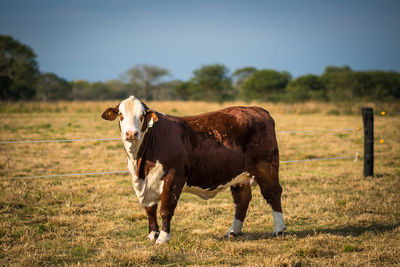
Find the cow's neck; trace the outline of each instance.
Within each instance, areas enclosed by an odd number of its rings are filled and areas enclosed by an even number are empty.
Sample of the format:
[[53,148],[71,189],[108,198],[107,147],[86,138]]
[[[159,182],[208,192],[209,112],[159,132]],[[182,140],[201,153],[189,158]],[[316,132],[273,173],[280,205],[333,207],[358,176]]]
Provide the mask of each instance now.
[[141,137],[138,141],[133,143],[131,142],[123,141],[124,146],[128,157],[128,161],[137,176],[144,179],[144,163],[148,155],[148,151],[152,148],[155,138],[155,130],[151,127],[147,127],[143,133],[142,131]]

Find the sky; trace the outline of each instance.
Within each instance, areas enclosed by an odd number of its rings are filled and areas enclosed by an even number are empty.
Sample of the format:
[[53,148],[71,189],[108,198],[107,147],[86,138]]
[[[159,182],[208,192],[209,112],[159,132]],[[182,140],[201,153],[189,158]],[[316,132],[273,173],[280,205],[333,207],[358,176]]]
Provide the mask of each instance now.
[[171,74],[170,79],[188,80],[195,69],[208,64],[224,64],[232,72],[239,68],[251,66],[261,69],[271,69],[290,72],[295,77],[307,74],[321,74],[327,65],[347,65],[356,70],[389,70],[400,72],[400,1],[394,0],[306,0],[264,1],[252,0],[158,0],[137,1],[130,0],[0,0],[0,34],[8,35],[29,46],[35,51],[41,72],[52,72],[68,80],[106,81],[117,78],[128,69],[138,64],[150,64],[168,69]]

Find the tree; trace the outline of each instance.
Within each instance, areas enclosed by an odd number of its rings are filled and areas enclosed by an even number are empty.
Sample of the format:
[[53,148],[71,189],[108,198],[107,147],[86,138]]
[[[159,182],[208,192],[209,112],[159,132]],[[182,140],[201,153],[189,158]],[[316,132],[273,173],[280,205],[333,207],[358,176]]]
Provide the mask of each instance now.
[[88,81],[84,80],[75,80],[77,81],[73,81],[70,83],[72,87],[72,98],[75,100],[86,100],[91,99],[90,91],[91,85]]
[[391,71],[370,71],[372,72],[367,72],[369,77],[367,86],[365,87],[365,91],[363,92],[364,96],[368,96],[370,100],[392,101],[400,98],[400,73],[395,72]]
[[95,82],[91,83],[87,81],[83,80],[79,80],[71,83],[72,87],[72,93],[73,99],[78,100],[103,100],[114,99],[118,98],[119,99],[127,96],[126,92],[114,91],[109,82],[104,83],[102,82]]
[[164,100],[174,100],[178,99],[178,96],[175,89],[178,85],[182,83],[181,81],[177,80],[171,80],[173,81],[162,82],[154,86],[153,90],[154,96],[153,100],[161,101]]
[[30,99],[35,95],[34,83],[39,73],[38,65],[36,59],[36,55],[32,49],[29,46],[22,44],[10,36],[0,35],[0,99],[4,100],[11,99],[9,100]]
[[135,93],[132,89],[130,85],[125,83],[120,80],[114,79],[116,80],[110,80],[106,82],[106,85],[109,87],[110,91],[110,99],[122,99],[126,98],[131,95],[135,95]]
[[154,94],[152,91],[153,88],[160,83],[163,77],[169,75],[169,70],[155,66],[143,64],[141,65],[137,65],[129,69],[122,77],[123,80],[127,80],[130,85],[136,90],[140,92],[142,98],[146,100],[150,100],[154,99]]
[[232,85],[232,81],[229,75],[229,70],[223,65],[217,64],[212,65],[204,65],[199,69],[195,70],[192,77],[187,85],[186,89],[190,96],[190,99],[197,100],[216,101],[221,103],[234,98],[234,91]]
[[325,69],[325,73],[342,72],[348,72],[352,71],[351,67],[347,65],[344,65],[340,67],[335,66],[331,65],[328,65]]
[[330,100],[339,102],[354,101],[356,96],[361,94],[362,88],[360,85],[360,77],[362,73],[357,73],[353,72],[349,66],[336,67],[334,66],[329,66],[325,68],[325,72],[321,75],[321,79],[327,91],[327,95]]
[[101,82],[95,82],[91,84],[91,91],[93,98],[91,99],[100,100],[112,99],[112,93],[110,87],[105,83]]
[[189,90],[190,82],[184,82],[180,81],[182,82],[177,83],[174,89],[175,92],[178,98],[182,100],[189,100],[191,95]]
[[398,99],[400,98],[400,73],[389,71],[352,71],[349,66],[336,67],[334,66],[328,66],[325,71],[321,76],[321,80],[326,88],[326,93],[330,101],[344,102],[365,101],[388,101]]
[[42,73],[36,81],[36,98],[43,101],[64,100],[70,100],[72,97],[71,92],[72,94],[72,88],[69,82],[53,73]]
[[242,90],[242,87],[243,83],[257,71],[257,69],[253,67],[243,67],[245,68],[240,68],[236,70],[235,71],[232,75],[233,86],[235,90],[236,95],[240,95]]
[[325,90],[324,89],[324,85],[319,76],[308,74],[310,75],[301,76],[294,80],[290,81],[286,89],[286,94],[289,101],[297,101],[320,100],[326,100]]
[[288,72],[278,72],[274,70],[260,70],[256,72],[243,83],[242,88],[241,96],[244,100],[249,101],[255,99],[262,101],[270,100],[277,101],[281,99],[285,88],[289,81],[291,76]]
[[233,83],[235,87],[240,87],[243,83],[245,81],[252,75],[257,71],[257,69],[253,67],[243,67],[245,68],[240,68],[236,70],[235,71],[232,75]]

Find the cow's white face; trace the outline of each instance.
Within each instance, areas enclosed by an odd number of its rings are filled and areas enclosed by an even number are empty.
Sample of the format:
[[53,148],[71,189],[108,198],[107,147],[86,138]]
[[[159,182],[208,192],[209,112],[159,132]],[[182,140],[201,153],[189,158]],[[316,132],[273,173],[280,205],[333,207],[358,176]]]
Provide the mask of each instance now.
[[136,141],[141,138],[141,131],[146,111],[141,101],[140,101],[132,96],[127,99],[123,100],[119,105],[119,121],[122,140],[131,141]]
[[146,123],[148,124],[151,120],[155,122],[157,118],[154,112],[150,110],[138,99],[133,96],[131,96],[124,100],[118,105],[114,108],[110,108],[106,109],[102,115],[102,118],[108,120],[114,120],[119,116],[119,124],[122,140],[132,142],[138,141],[142,136],[143,125]]

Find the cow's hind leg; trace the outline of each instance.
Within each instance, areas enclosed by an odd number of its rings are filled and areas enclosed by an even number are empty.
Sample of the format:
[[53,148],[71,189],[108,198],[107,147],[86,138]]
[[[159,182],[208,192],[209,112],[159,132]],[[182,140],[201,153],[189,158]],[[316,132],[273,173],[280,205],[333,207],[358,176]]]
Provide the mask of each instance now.
[[150,241],[154,241],[158,238],[159,232],[159,227],[157,221],[157,204],[150,207],[144,207],[145,210],[147,214],[149,222],[149,233],[148,237]]
[[259,184],[262,194],[265,199],[272,209],[273,217],[274,221],[273,236],[277,236],[282,234],[286,228],[283,217],[281,202],[282,187],[280,186],[279,181],[278,173],[279,169],[279,164],[274,162],[260,162],[256,164],[256,168],[254,172],[256,182]]
[[251,192],[251,188],[249,182],[244,184],[240,184],[230,187],[232,195],[234,200],[235,206],[235,213],[232,225],[225,235],[227,237],[233,237],[241,233],[242,226],[245,218],[250,201],[252,197]]

